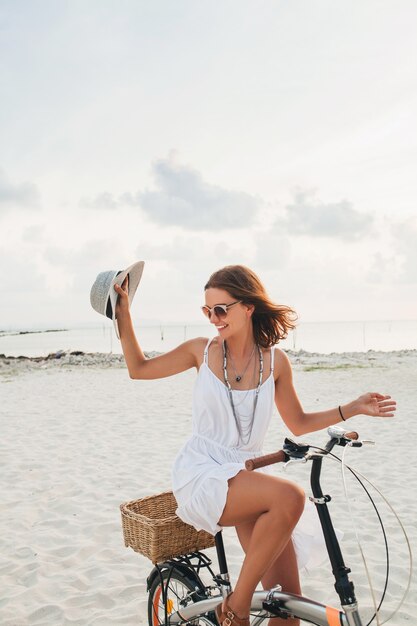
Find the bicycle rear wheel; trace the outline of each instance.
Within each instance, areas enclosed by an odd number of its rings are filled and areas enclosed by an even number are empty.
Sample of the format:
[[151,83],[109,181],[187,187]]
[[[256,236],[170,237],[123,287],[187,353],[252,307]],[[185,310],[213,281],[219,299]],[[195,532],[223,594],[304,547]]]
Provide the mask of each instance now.
[[[200,599],[206,595],[200,583],[191,570],[186,574],[174,569],[165,569],[161,572],[161,576],[156,576],[149,590],[148,601],[148,620],[149,626],[165,626],[165,605],[169,623],[169,616],[184,607]],[[205,615],[197,617],[188,622],[194,626],[213,626],[216,622],[212,614],[209,613]],[[164,602],[163,586],[166,587],[166,602]]]

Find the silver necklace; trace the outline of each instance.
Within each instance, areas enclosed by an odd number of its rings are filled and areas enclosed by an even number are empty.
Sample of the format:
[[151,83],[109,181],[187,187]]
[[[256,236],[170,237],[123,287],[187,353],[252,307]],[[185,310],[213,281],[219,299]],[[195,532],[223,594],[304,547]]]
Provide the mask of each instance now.
[[243,420],[239,419],[233,399],[233,395],[227,372],[227,355],[226,342],[223,340],[223,366],[224,380],[228,391],[229,399],[236,425],[241,441],[246,445],[249,441],[252,433],[257,403],[260,389],[262,384],[263,372],[263,358],[262,351],[259,345],[257,345],[259,356],[259,361],[260,365],[259,370],[259,381],[255,391],[252,416],[250,418],[247,424],[243,424]]
[[239,409],[240,406],[244,407],[248,405],[246,401],[248,396],[254,392],[254,388],[257,384],[258,379],[257,376],[258,369],[258,365],[255,358],[252,362],[253,364],[253,368],[251,367],[247,375],[245,386],[249,387],[248,389],[240,390],[236,399],[236,394],[233,394],[234,396],[233,400],[237,415],[241,416],[241,409]]
[[246,366],[243,371],[242,374],[238,374],[236,370],[232,355],[231,354],[230,350],[228,350],[233,369],[235,373],[235,380],[236,382],[240,382],[245,374],[247,370],[255,351],[255,345],[257,344],[254,344],[252,351],[248,360]]

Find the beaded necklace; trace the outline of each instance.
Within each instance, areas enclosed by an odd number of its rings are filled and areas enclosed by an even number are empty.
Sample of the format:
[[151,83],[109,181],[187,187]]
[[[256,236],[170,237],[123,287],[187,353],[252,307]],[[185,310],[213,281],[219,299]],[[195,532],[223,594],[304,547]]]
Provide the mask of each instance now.
[[252,351],[245,367],[241,375],[236,370],[235,365],[229,349],[228,353],[229,352],[230,359],[233,369],[235,373],[235,380],[236,382],[240,382],[245,374],[248,368],[253,356],[255,352],[255,350],[256,344],[254,344]]
[[227,372],[227,355],[226,342],[223,340],[223,367],[224,379],[228,392],[229,399],[238,432],[241,440],[243,444],[247,444],[249,441],[252,433],[257,403],[260,389],[262,384],[263,374],[263,356],[262,351],[259,345],[257,345],[259,356],[259,381],[255,390],[253,407],[253,411],[249,421],[249,425],[244,426],[237,413],[233,399],[233,395]]

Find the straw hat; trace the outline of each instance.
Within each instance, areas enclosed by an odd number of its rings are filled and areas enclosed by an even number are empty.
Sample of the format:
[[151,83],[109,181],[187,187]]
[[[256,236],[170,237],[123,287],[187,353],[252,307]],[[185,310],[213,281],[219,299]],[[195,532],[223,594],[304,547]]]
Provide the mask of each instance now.
[[123,271],[110,270],[99,273],[91,289],[90,296],[90,301],[94,310],[103,315],[113,320],[116,335],[120,339],[119,329],[116,320],[116,306],[118,295],[114,288],[115,283],[122,284],[128,274],[129,275],[128,284],[128,294],[129,304],[131,304],[142,275],[144,264],[142,260],[133,264]]

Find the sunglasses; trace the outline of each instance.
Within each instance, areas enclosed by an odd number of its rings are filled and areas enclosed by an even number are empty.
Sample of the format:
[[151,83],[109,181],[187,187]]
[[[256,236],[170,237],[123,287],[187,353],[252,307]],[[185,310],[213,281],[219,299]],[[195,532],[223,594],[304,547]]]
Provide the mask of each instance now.
[[211,308],[211,307],[205,305],[201,307],[204,314],[210,319],[213,313],[213,311],[217,318],[222,319],[226,317],[228,313],[228,309],[232,307],[237,304],[241,303],[243,301],[236,301],[229,304],[218,304]]

